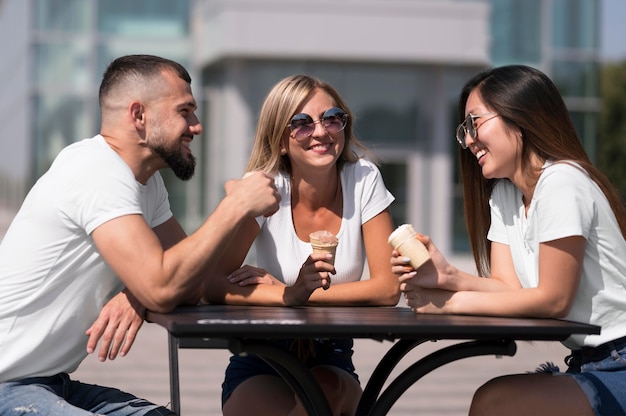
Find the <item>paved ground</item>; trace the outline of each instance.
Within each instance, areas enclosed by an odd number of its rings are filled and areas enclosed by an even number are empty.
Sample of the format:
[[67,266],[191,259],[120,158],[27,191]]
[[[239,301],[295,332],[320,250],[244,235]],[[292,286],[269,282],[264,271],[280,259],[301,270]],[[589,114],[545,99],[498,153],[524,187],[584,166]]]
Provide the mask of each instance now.
[[[485,381],[497,375],[515,372],[533,371],[539,364],[549,360],[561,366],[566,350],[559,342],[519,342],[517,356],[497,358],[493,356],[469,358],[443,367],[426,376],[407,391],[393,407],[389,415],[400,416],[410,415],[455,416],[466,415],[473,391]],[[118,387],[160,404],[167,405],[169,401],[169,381],[166,331],[154,324],[145,324],[129,355],[111,362],[101,363],[90,355],[73,376],[81,381]],[[230,354],[222,350],[186,350],[180,350],[181,408],[183,416],[211,416],[220,415],[220,400],[222,376]],[[354,362],[362,380],[366,382],[373,369],[391,343],[368,340],[356,340]],[[404,358],[395,374],[429,352],[448,344],[441,342],[422,344]]]

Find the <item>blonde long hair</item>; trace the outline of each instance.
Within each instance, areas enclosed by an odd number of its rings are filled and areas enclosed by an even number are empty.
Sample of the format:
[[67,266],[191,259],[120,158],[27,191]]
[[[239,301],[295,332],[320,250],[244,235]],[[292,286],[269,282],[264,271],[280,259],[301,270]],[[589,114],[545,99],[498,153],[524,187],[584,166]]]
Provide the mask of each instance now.
[[281,155],[281,142],[289,136],[288,125],[292,117],[314,90],[323,90],[331,96],[338,107],[344,110],[348,116],[347,124],[344,130],[345,138],[345,144],[338,162],[339,169],[346,162],[354,162],[365,156],[371,160],[372,156],[367,147],[356,138],[353,131],[354,115],[336,90],[329,84],[317,78],[307,75],[300,74],[287,77],[280,81],[271,89],[264,102],[261,109],[253,146],[250,158],[247,165],[246,171],[263,171],[270,174],[274,174],[278,172],[291,173],[291,167],[288,155]]

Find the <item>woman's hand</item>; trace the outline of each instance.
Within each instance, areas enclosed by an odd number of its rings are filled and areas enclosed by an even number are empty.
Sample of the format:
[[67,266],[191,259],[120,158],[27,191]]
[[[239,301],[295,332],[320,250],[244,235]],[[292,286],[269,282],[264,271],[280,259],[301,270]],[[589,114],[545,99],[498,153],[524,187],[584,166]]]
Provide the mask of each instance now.
[[449,313],[446,307],[448,302],[455,292],[433,289],[427,289],[411,286],[407,286],[403,291],[407,305],[416,313],[427,313],[436,314]]
[[301,268],[297,280],[293,286],[286,288],[284,302],[289,306],[303,305],[307,302],[310,296],[316,289],[321,288],[325,290],[329,288],[331,283],[331,274],[336,274],[336,270],[332,264],[327,261],[332,258],[330,254],[318,253],[313,253],[306,259]]
[[455,292],[443,289],[449,281],[447,270],[451,267],[429,238],[418,234],[419,238],[426,246],[429,252],[431,259],[425,263],[416,271],[410,264],[408,258],[401,256],[397,250],[393,250],[391,260],[392,272],[399,276],[400,290],[404,295],[407,306],[417,313],[447,313],[446,304]]
[[392,272],[398,276],[401,283],[401,290],[404,291],[408,285],[422,288],[435,289],[456,290],[452,277],[456,269],[449,264],[428,236],[417,234],[417,238],[426,246],[430,255],[430,260],[425,263],[417,270],[413,269],[410,264],[408,258],[401,256],[397,250],[393,250],[391,260]]
[[244,286],[261,284],[278,285],[284,285],[284,284],[268,273],[266,270],[248,265],[244,265],[226,277],[231,284],[237,284],[240,286]]

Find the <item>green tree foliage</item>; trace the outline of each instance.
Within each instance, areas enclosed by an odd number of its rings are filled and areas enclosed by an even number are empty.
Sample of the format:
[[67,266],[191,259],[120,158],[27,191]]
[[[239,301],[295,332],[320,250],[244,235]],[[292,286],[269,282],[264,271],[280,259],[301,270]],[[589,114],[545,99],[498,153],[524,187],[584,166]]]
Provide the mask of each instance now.
[[600,78],[600,91],[602,102],[602,108],[600,112],[599,127],[598,160],[598,167],[607,175],[609,179],[618,189],[624,201],[626,201],[626,61],[618,64],[607,64],[602,67]]

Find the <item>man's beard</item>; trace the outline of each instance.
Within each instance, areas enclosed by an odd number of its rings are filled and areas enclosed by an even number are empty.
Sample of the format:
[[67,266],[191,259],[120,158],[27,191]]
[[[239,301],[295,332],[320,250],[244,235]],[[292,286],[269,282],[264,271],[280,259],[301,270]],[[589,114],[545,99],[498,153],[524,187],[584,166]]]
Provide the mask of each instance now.
[[186,157],[179,149],[175,150],[169,149],[162,144],[157,144],[152,146],[152,150],[162,158],[172,170],[175,175],[180,179],[185,181],[190,179],[194,173],[196,162],[195,158],[191,153]]

